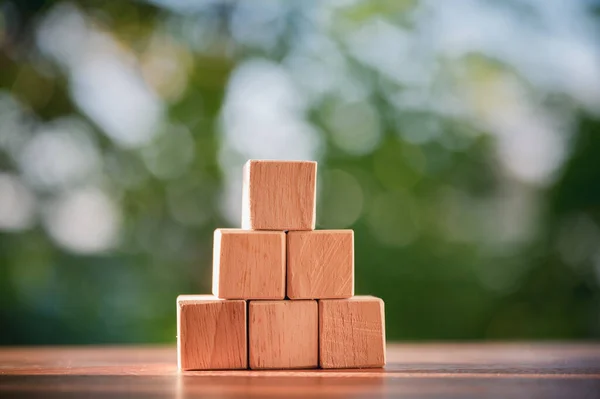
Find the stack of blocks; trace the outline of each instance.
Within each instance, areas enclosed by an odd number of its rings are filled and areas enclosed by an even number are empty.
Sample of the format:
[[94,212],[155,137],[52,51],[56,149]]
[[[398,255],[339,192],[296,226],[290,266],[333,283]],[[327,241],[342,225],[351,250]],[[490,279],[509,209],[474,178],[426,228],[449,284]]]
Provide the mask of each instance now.
[[182,295],[177,298],[178,348],[178,365],[181,370],[250,369],[355,368],[383,367],[385,363],[384,305],[381,299],[369,296],[354,296],[354,238],[352,230],[315,230],[316,204],[316,162],[249,160],[243,168],[243,189],[242,229],[216,229],[214,236],[213,275],[213,295]]

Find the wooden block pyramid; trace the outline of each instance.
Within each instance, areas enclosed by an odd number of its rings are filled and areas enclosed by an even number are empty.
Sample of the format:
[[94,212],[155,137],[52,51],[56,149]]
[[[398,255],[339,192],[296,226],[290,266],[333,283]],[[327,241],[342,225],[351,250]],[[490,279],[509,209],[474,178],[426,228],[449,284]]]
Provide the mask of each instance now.
[[242,229],[216,229],[214,236],[213,275],[213,295],[182,295],[177,298],[178,348],[178,367],[182,370],[251,369],[365,368],[385,366],[384,302],[372,296],[354,296],[354,235],[352,230],[315,230],[316,202],[316,162],[249,160],[243,168],[243,185]]

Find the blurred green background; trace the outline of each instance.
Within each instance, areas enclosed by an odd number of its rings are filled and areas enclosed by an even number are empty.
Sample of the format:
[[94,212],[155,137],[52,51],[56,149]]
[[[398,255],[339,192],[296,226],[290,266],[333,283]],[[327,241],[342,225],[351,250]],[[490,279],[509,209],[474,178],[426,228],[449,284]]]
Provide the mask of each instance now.
[[167,342],[175,341],[175,299],[178,294],[210,292],[213,229],[240,226],[241,166],[249,158],[318,160],[318,228],[353,228],[356,241],[356,293],[377,295],[385,299],[388,340],[598,339],[600,328],[600,3],[588,0],[327,1],[323,2],[158,0],[130,2],[113,0],[72,2],[20,0],[0,4],[0,344],[49,344]]

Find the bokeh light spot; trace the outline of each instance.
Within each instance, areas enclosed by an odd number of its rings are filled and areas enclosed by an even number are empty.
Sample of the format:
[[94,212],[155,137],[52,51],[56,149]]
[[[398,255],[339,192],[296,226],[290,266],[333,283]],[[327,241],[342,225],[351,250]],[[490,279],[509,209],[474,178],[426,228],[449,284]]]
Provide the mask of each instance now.
[[34,220],[35,206],[35,199],[33,195],[17,176],[6,173],[0,173],[0,230],[13,231],[23,230],[30,227]]
[[195,143],[187,127],[182,125],[164,127],[163,133],[159,136],[147,147],[143,149],[142,153],[144,161],[149,171],[157,177],[163,179],[171,179],[179,176],[187,170],[194,159],[195,155]]
[[60,245],[70,251],[83,254],[103,252],[113,247],[118,243],[120,224],[120,213],[118,208],[105,193],[95,188],[82,188],[62,195],[47,207],[45,214],[45,225],[52,238]]
[[363,102],[353,103],[337,104],[330,113],[327,119],[327,124],[331,132],[333,141],[338,147],[350,154],[355,155],[362,155],[370,153],[378,146],[381,138],[381,132],[379,122],[379,116],[377,112],[370,104]]
[[46,189],[55,189],[67,187],[80,183],[99,171],[101,164],[101,159],[96,144],[93,139],[93,133],[87,124],[76,118],[64,118],[42,126],[34,137],[27,143],[20,156],[19,164],[26,180],[35,187]]

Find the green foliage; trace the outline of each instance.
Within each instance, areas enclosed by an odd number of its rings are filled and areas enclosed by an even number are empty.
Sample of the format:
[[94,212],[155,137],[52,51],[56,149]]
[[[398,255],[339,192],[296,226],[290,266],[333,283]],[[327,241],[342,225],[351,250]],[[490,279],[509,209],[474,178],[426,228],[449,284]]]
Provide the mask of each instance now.
[[[318,228],[351,228],[355,230],[356,293],[377,295],[385,299],[388,340],[538,339],[598,339],[600,209],[599,115],[564,92],[552,97],[507,61],[474,52],[455,58],[443,52],[422,55],[433,71],[425,91],[354,51],[346,38],[366,30],[374,20],[375,32],[391,32],[408,42],[411,56],[402,60],[408,70],[426,45],[410,34],[419,29],[412,16],[420,1],[358,2],[339,9],[316,5],[245,5],[229,2],[205,3],[193,12],[156,5],[162,2],[94,1],[68,5],[58,2],[15,2],[3,4],[0,28],[0,169],[0,194],[24,186],[35,200],[32,222],[0,230],[0,344],[64,344],[117,342],[172,342],[175,338],[175,299],[178,294],[210,292],[213,229],[231,225],[227,190],[235,181],[235,171],[253,149],[238,148],[226,115],[240,113],[231,99],[232,83],[243,66],[268,69],[270,76],[294,87],[291,99],[280,93],[278,113],[290,114],[290,125],[277,125],[283,132],[294,123],[307,131],[290,136],[315,146],[312,156],[319,161]],[[80,15],[88,30],[112,44],[89,53],[98,56],[103,48],[134,73],[160,105],[161,124],[149,139],[137,145],[122,145],[81,100],[90,86],[78,87],[76,66],[58,55],[80,36],[66,36],[54,54],[40,46],[40,30],[50,17]],[[491,120],[525,106],[572,123],[565,159],[554,161],[556,172],[545,179],[528,179],[511,172],[511,162],[502,164],[502,137]],[[28,144],[52,126],[69,126],[92,148],[81,163],[97,158],[89,173],[66,183],[41,185],[27,170],[27,162],[36,163],[44,154],[24,159]],[[115,242],[97,250],[86,240],[74,247],[55,226],[65,195],[90,186],[104,194],[117,209]],[[372,51],[396,53],[395,42],[369,42]],[[273,148],[278,132],[256,137],[259,147]],[[7,214],[20,207],[0,198],[0,225]],[[241,34],[236,30],[264,17],[266,22]],[[457,107],[450,111],[439,110],[440,98]],[[252,110],[271,115],[266,101]],[[290,152],[300,142],[291,140],[282,149]],[[429,107],[410,106],[421,96]],[[318,84],[329,89],[311,92]],[[324,67],[334,63],[333,74]]]

